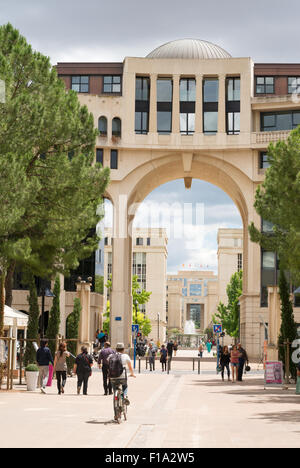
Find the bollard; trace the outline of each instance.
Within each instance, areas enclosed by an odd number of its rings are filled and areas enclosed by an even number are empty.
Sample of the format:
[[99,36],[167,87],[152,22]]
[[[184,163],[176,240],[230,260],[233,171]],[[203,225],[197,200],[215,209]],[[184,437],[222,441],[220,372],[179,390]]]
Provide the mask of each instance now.
[[139,356],[139,375],[141,372],[141,359]]
[[193,357],[193,371],[195,371],[195,360]]
[[146,371],[148,368],[148,358],[146,356]]
[[198,359],[198,375],[200,375],[200,359]]

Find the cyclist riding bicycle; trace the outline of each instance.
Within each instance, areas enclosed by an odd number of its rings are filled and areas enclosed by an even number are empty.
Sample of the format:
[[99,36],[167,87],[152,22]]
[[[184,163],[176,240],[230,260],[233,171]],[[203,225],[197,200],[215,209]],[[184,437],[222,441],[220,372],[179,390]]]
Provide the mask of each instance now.
[[125,347],[123,343],[118,343],[116,347],[116,354],[112,354],[108,357],[109,373],[110,378],[112,385],[114,393],[121,384],[124,397],[124,402],[127,406],[130,404],[129,400],[127,396],[128,388],[127,374],[126,367],[127,366],[130,372],[130,377],[136,378],[129,355],[125,353]]

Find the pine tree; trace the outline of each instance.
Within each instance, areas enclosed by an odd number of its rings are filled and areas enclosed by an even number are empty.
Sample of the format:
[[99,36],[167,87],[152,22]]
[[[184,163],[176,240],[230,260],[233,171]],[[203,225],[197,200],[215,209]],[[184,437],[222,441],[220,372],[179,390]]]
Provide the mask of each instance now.
[[[79,298],[74,298],[74,308],[72,312],[67,319],[67,327],[66,336],[67,340],[78,340],[79,334],[79,327],[81,311],[81,306]],[[75,357],[77,353],[77,341],[68,341],[68,349]],[[68,369],[70,374],[73,367],[75,360],[71,356],[68,362]]]
[[222,302],[219,303],[218,308],[218,313],[213,316],[214,323],[221,323],[224,330],[230,336],[236,339],[239,337],[239,327],[240,323],[239,308],[239,298],[242,294],[243,276],[242,270],[233,274],[227,287],[228,303],[226,307]]
[[[14,266],[18,265],[21,269],[28,268],[37,276],[49,279],[58,272],[66,274],[71,270],[76,269],[81,259],[89,257],[98,245],[98,236],[92,232],[102,217],[101,211],[96,210],[103,202],[102,196],[109,181],[109,168],[103,169],[99,164],[93,165],[95,156],[95,143],[97,134],[93,117],[85,106],[80,105],[77,95],[74,91],[66,92],[64,83],[57,75],[56,69],[52,67],[49,59],[33,49],[12,25],[8,24],[0,27],[0,79],[5,82],[5,101],[0,103],[0,276],[4,281],[8,270],[12,276]],[[0,335],[4,310],[0,305]],[[7,281],[7,287],[11,288],[11,281]],[[8,290],[7,299],[12,298]]]
[[[285,371],[286,374],[285,364],[286,362],[286,348],[287,348],[285,343],[289,342],[291,344],[297,337],[297,325],[294,320],[293,305],[290,299],[289,286],[283,269],[280,269],[279,284],[279,291],[281,302],[281,324],[280,333],[278,341],[279,355],[279,359],[283,362]],[[290,363],[289,365],[292,378],[296,379],[296,367],[292,360],[291,346],[289,344],[290,356]]]
[[[39,320],[40,313],[39,309],[37,291],[34,276],[30,271],[27,271],[26,276],[26,281],[29,286],[29,294],[28,298],[29,308],[29,318],[27,332],[27,338],[38,342]],[[32,341],[27,341],[24,359],[25,366],[36,362],[36,352],[33,346]]]
[[56,349],[56,338],[59,332],[60,322],[60,279],[57,275],[53,291],[54,296],[48,324],[47,333],[47,337],[49,340],[49,347],[53,356],[55,355]]

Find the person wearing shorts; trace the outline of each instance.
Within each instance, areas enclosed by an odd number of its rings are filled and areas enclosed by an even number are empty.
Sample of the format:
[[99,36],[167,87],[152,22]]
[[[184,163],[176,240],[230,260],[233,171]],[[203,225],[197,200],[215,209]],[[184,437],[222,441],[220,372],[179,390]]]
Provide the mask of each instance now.
[[[119,384],[120,385],[121,383],[124,396],[124,400],[125,404],[129,405],[130,404],[129,400],[127,396],[128,390],[128,384],[126,367],[126,365],[130,373],[130,376],[136,378],[129,355],[125,353],[125,347],[123,343],[118,343],[116,347],[116,353],[120,355],[121,355],[121,357],[123,368],[123,372],[120,377],[116,378],[110,378],[113,390],[115,392]],[[108,362],[109,364],[109,360],[112,355],[108,356]]]
[[[237,381],[238,377],[238,373],[239,361],[240,354],[238,350],[236,345],[235,344],[232,348],[231,353],[231,358],[230,358],[232,370],[232,382]],[[236,374],[236,378],[235,380],[235,376]]]

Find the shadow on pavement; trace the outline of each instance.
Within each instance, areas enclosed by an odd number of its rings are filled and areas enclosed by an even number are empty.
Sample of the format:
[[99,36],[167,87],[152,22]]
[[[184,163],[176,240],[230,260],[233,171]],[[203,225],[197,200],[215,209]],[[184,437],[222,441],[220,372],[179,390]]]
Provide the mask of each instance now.
[[113,420],[107,420],[93,419],[94,420],[86,421],[87,424],[102,425],[118,425],[117,421]]
[[260,419],[269,420],[270,423],[277,422],[281,422],[300,423],[300,411],[290,411],[286,412],[272,413],[267,413],[257,414],[256,417],[250,418],[253,419]]

